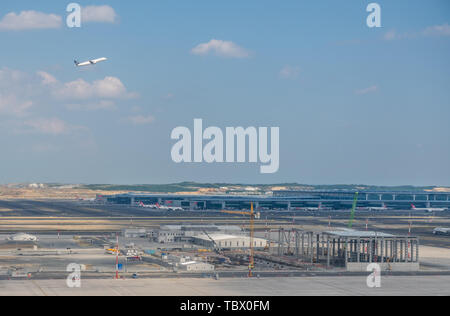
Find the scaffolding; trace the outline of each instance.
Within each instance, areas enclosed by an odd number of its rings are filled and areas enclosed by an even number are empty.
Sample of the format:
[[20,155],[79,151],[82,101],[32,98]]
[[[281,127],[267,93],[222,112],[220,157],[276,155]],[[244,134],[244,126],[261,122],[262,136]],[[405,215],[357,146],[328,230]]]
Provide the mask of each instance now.
[[399,271],[415,271],[419,270],[419,250],[420,246],[418,237],[406,236],[398,236],[377,232],[363,232],[350,230],[340,231],[316,232],[309,232],[296,229],[287,230],[285,229],[278,229],[278,240],[275,244],[276,248],[274,252],[280,257],[286,256],[293,257],[302,262],[325,267],[329,269],[334,268],[344,268],[349,271],[366,271],[367,266],[372,263],[379,263],[382,270]]

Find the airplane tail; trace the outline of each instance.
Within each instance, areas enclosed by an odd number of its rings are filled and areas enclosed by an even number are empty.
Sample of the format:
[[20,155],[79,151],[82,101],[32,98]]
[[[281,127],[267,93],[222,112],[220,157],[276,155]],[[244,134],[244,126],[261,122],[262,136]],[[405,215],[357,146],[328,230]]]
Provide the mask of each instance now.
[[415,205],[413,204],[411,204],[412,208],[412,209],[416,209]]
[[79,64],[80,63],[76,60],[74,60],[75,65],[78,66]]

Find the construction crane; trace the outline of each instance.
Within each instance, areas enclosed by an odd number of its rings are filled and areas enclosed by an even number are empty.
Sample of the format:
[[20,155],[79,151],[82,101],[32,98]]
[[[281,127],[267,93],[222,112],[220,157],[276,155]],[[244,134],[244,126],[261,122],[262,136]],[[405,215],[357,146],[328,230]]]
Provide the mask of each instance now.
[[212,242],[214,246],[214,250],[218,255],[222,254],[220,247],[218,245],[214,239],[210,236],[206,230],[203,230],[203,232]]
[[359,192],[356,192],[354,198],[351,214],[350,221],[348,227],[350,229],[352,229],[354,221],[356,208],[357,206]]
[[255,213],[254,210],[253,203],[251,203],[251,208],[250,212],[238,211],[228,211],[224,210],[220,213],[223,213],[237,215],[245,215],[250,217],[250,248],[249,267],[249,272],[248,276],[251,277],[253,276],[254,262],[254,221],[255,219],[260,217],[259,213]]

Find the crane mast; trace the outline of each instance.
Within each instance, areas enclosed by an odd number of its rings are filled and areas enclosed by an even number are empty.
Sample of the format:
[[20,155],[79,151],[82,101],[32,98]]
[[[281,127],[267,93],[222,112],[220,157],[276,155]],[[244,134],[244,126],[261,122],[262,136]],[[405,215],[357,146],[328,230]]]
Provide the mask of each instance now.
[[354,198],[351,214],[350,221],[348,227],[350,229],[352,229],[354,221],[355,215],[358,199],[359,192],[356,192]]
[[253,276],[254,262],[254,223],[256,216],[255,212],[254,211],[254,206],[252,201],[251,205],[251,209],[250,212],[234,211],[222,211],[222,213],[230,214],[245,215],[250,216],[250,245],[249,250],[250,248],[249,263],[249,272],[248,276],[251,277]]

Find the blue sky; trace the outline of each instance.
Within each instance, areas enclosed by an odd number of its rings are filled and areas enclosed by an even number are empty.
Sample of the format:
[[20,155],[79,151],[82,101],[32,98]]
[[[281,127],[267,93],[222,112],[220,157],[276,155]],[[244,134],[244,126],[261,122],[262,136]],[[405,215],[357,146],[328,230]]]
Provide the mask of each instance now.
[[[136,1],[131,4],[124,1],[78,1],[80,5],[93,11],[91,18],[78,29],[68,29],[65,24],[67,1],[4,1],[0,2],[0,167],[0,183],[23,182],[106,183],[163,183],[183,181],[260,183],[293,182],[317,184],[358,183],[386,185],[450,185],[450,25],[450,3],[445,0],[419,1],[415,0],[377,1],[382,7],[382,28],[368,28],[366,6],[372,1],[255,1]],[[257,164],[174,164],[169,154],[174,143],[169,134],[177,126],[193,127],[194,118],[202,118],[205,126],[280,126],[280,170],[277,174],[261,175]],[[193,49],[214,39],[232,43],[233,49],[217,54],[194,54]],[[74,67],[73,59],[85,60],[106,56],[107,62],[83,69]],[[19,13],[32,11],[34,22],[24,29]]]

